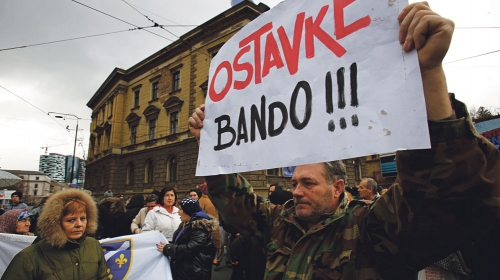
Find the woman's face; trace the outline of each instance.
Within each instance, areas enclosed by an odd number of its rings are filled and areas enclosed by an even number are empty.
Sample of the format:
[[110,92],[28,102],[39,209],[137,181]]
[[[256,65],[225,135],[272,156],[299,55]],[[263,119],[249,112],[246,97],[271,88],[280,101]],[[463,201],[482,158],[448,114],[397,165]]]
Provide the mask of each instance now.
[[18,220],[17,223],[16,233],[19,234],[25,234],[29,232],[30,225],[30,218],[26,218],[24,219]]
[[179,213],[180,217],[182,222],[186,223],[189,222],[190,218],[190,216],[185,213],[181,208],[178,213]]
[[164,196],[163,201],[164,206],[166,206],[170,207],[174,205],[175,201],[175,195],[173,190],[169,190],[171,191],[167,191]]
[[198,194],[195,192],[193,191],[189,193],[189,197],[190,197],[196,200],[199,200]]
[[75,240],[80,238],[85,232],[87,221],[86,213],[84,212],[79,212],[81,213],[69,214],[67,215],[62,218],[62,227],[68,239]]

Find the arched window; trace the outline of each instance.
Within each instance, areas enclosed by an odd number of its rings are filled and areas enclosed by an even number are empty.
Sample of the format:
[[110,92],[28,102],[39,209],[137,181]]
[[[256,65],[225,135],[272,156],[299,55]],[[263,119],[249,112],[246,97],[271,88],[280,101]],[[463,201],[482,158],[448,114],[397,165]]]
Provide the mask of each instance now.
[[167,181],[176,181],[177,179],[178,174],[177,165],[177,158],[174,156],[173,156],[169,158],[167,164]]
[[133,185],[134,183],[134,172],[135,172],[134,168],[134,164],[132,162],[128,164],[127,169],[126,184],[129,185]]
[[145,183],[151,183],[153,182],[154,172],[154,165],[152,160],[148,160],[146,163],[145,172]]

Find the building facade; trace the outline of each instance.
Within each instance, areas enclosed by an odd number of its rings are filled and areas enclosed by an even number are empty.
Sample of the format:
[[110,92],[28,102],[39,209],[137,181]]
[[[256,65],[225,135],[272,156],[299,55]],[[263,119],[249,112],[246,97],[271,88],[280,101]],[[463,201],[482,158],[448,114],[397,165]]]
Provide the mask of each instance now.
[[41,200],[42,196],[57,191],[51,183],[51,178],[43,173],[35,171],[15,170],[5,170],[21,178],[22,181],[12,186],[23,193],[23,201],[27,203],[34,204],[38,203]]
[[[243,1],[182,36],[176,41],[127,70],[116,68],[103,83],[86,105],[92,109],[91,135],[86,170],[85,188],[99,196],[109,189],[114,193],[128,195],[139,193],[144,194],[170,185],[179,191],[188,190],[205,179],[194,176],[198,154],[198,145],[188,130],[188,118],[197,106],[204,103],[206,96],[210,61],[217,53],[221,46],[245,25],[270,8],[263,4],[257,5],[250,1]],[[278,182],[284,185],[289,184],[290,178],[286,177],[285,168],[249,172],[245,174],[257,192],[265,194],[270,183]],[[352,173],[352,184],[357,184],[354,179],[357,173],[360,178],[367,172],[363,166],[365,159],[345,160],[348,165],[348,171]]]
[[40,172],[50,177],[54,181],[61,182],[65,182],[65,176],[66,156],[54,153],[50,153],[49,155],[41,155],[39,162],[39,172]]

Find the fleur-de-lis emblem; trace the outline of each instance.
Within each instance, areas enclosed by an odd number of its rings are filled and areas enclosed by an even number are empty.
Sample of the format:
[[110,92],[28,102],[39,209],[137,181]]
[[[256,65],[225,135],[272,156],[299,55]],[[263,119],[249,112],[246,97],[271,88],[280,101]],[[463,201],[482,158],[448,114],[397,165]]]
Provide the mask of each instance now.
[[108,275],[108,279],[112,279],[113,277],[113,275],[109,272],[111,271],[108,267],[107,271]]
[[119,265],[119,268],[123,267],[121,266],[127,263],[129,259],[125,258],[124,254],[120,254],[120,257],[116,259],[115,258],[115,263]]

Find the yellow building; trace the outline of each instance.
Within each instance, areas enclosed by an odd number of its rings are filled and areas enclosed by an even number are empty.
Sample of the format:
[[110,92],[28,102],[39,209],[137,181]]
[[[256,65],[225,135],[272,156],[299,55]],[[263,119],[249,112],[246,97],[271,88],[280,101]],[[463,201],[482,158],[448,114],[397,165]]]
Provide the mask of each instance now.
[[[269,9],[266,5],[243,1],[182,36],[173,43],[126,70],[115,68],[86,105],[92,109],[91,133],[85,187],[98,196],[110,189],[115,194],[131,195],[137,193],[144,194],[170,185],[180,191],[188,190],[205,180],[194,176],[198,152],[197,143],[190,134],[187,120],[197,106],[204,103],[207,90],[209,66],[212,58],[217,53],[221,46],[245,25]],[[258,192],[267,196],[267,189],[270,183],[289,185],[289,178],[284,177],[285,173],[282,168],[252,172],[244,174]],[[358,163],[357,171],[361,174],[362,169]],[[351,171],[353,167],[348,165]]]

